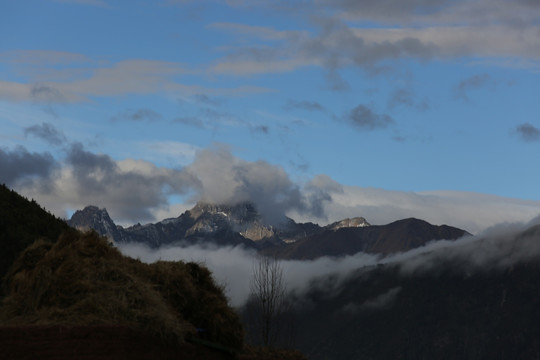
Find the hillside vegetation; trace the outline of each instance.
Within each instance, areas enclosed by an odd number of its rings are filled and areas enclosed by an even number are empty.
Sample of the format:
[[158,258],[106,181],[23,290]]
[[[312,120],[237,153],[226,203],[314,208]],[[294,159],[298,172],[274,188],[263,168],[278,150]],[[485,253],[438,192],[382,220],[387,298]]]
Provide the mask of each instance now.
[[[61,233],[69,228],[67,224],[41,208],[34,200],[30,201],[4,185],[0,185],[0,280],[2,279],[15,259],[20,253],[37,239],[42,238],[51,241],[55,241]],[[0,298],[2,294],[0,291]]]
[[243,330],[237,315],[229,306],[221,288],[216,285],[208,269],[195,263],[171,262],[158,262],[150,265],[124,256],[105,239],[94,233],[80,233],[74,229],[63,233],[56,243],[38,240],[23,252],[13,264],[4,280],[5,299],[0,310],[0,322],[5,325],[49,324],[54,325],[121,325],[142,330],[157,336],[168,342],[181,342],[188,336],[194,335],[199,328],[206,339],[233,349],[240,349],[242,345]]
[[0,326],[12,326],[43,325],[76,327],[85,326],[121,326],[137,330],[161,339],[166,343],[181,344],[188,338],[194,337],[220,345],[233,351],[239,351],[243,345],[243,329],[238,316],[229,305],[221,287],[215,282],[210,271],[202,265],[194,263],[160,261],[152,264],[146,264],[123,255],[103,237],[94,232],[79,232],[40,207],[34,200],[30,201],[3,185],[0,188],[0,277],[2,277],[0,315]]

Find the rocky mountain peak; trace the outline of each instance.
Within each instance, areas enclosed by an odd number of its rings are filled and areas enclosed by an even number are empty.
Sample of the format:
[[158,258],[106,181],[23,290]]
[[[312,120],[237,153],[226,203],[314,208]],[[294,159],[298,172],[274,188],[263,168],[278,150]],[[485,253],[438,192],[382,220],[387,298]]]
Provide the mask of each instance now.
[[249,202],[242,202],[235,204],[212,204],[199,202],[194,208],[189,211],[190,217],[195,221],[195,225],[188,231],[193,232],[214,232],[218,229],[228,227],[245,238],[253,241],[268,240],[277,240],[276,235],[272,226],[265,224],[254,205]]
[[334,230],[334,231],[342,228],[359,227],[364,227],[371,226],[366,220],[365,218],[361,217],[355,217],[353,218],[347,218],[337,222],[334,222],[326,227],[330,230]]
[[189,211],[192,218],[197,219],[204,215],[218,215],[231,218],[230,219],[234,222],[240,223],[251,222],[259,220],[259,215],[254,205],[249,202],[243,202],[231,205],[227,204],[214,204],[199,202]]
[[80,230],[88,230],[92,229],[111,240],[119,238],[118,230],[116,225],[110,217],[106,209],[91,205],[86,207],[82,210],[77,210],[68,221],[68,224],[73,227]]

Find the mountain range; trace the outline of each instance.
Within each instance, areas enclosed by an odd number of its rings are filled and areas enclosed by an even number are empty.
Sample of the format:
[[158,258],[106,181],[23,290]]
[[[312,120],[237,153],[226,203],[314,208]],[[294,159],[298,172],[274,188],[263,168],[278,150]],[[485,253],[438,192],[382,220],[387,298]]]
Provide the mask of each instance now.
[[255,207],[250,203],[245,202],[234,205],[220,205],[200,203],[177,217],[143,225],[139,224],[124,228],[115,224],[106,210],[93,206],[88,206],[81,210],[76,211],[68,222],[69,225],[81,229],[92,229],[118,243],[142,243],[154,248],[171,244],[215,244],[219,246],[233,246],[242,245],[283,259],[312,259],[324,256],[333,256],[337,257],[362,252],[386,255],[393,253],[402,252],[424,245],[433,240],[454,240],[470,234],[464,230],[445,225],[437,226],[418,219],[411,218],[397,221],[386,225],[371,225],[362,217],[347,218],[324,226],[312,223],[298,223],[288,217],[280,225],[272,225],[265,223]]

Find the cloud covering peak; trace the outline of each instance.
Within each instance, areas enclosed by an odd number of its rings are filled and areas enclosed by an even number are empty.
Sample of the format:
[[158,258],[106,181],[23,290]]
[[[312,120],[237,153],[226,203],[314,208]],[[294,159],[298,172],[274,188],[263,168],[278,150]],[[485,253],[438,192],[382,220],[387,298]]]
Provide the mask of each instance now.
[[301,187],[293,182],[283,168],[261,161],[250,162],[235,158],[227,147],[219,146],[213,149],[206,149],[198,152],[193,163],[183,170],[200,181],[200,185],[195,196],[195,200],[211,203],[222,204],[235,204],[247,201],[253,203],[265,220],[270,223],[278,223],[283,221],[286,213],[292,209],[309,216],[324,217],[322,202],[330,198],[324,195],[306,197],[303,193]]

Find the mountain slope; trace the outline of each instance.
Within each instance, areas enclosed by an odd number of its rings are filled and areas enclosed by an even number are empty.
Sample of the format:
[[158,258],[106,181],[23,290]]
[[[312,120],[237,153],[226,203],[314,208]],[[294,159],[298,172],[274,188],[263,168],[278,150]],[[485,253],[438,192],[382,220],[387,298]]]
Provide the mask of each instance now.
[[123,234],[122,236],[121,228],[119,229],[110,217],[106,209],[101,209],[95,206],[88,206],[81,210],[77,210],[68,222],[70,226],[82,231],[92,229],[96,231],[99,234],[106,237],[111,240],[116,241],[121,241]]
[[53,241],[55,241],[61,233],[69,228],[67,224],[49,213],[39,206],[34,200],[30,201],[4,185],[0,185],[0,280],[2,279],[16,257],[28,246],[38,238],[44,238]]
[[322,278],[303,296],[295,299],[297,340],[296,345],[311,359],[444,359],[540,359],[540,288],[538,281],[540,274],[540,225],[503,241],[480,239],[474,243],[437,250],[396,263],[360,269],[339,282],[336,277]]
[[272,248],[267,252],[285,259],[313,259],[324,256],[331,256],[338,257],[362,252],[386,255],[393,253],[402,252],[425,245],[429,241],[445,239],[453,240],[469,234],[466,231],[445,225],[439,226],[432,225],[422,220],[410,218],[384,225],[356,227],[345,227],[334,230],[327,230],[288,245],[278,248]]

